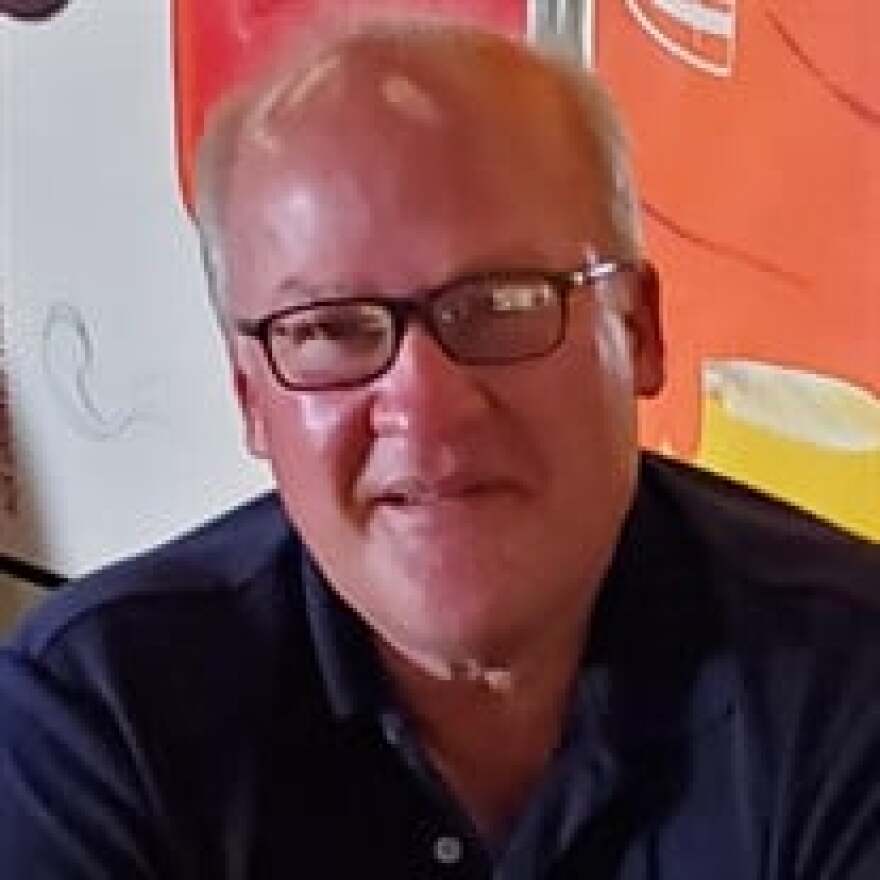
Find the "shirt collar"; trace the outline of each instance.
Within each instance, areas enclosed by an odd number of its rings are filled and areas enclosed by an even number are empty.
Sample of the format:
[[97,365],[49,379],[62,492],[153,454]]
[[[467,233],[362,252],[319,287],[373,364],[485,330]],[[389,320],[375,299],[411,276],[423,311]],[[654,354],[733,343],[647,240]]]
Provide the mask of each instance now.
[[306,613],[314,644],[319,667],[331,709],[337,720],[343,721],[358,716],[376,716],[392,706],[390,685],[384,675],[367,626],[335,593],[310,555],[304,552],[302,559],[301,581],[305,598]]

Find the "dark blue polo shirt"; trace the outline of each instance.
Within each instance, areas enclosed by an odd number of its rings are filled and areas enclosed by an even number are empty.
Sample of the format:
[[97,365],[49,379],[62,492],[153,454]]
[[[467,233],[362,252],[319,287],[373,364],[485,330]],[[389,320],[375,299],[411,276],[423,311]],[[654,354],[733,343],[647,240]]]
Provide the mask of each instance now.
[[0,876],[14,878],[287,878],[292,877],[513,878],[780,878],[877,880],[880,866],[880,550],[715,478],[645,457],[637,498],[599,597],[563,737],[541,784],[507,840],[493,848],[484,843],[424,759],[377,662],[365,626],[335,599],[288,526],[275,497],[270,495],[177,542],[67,588],[36,613],[0,655]]

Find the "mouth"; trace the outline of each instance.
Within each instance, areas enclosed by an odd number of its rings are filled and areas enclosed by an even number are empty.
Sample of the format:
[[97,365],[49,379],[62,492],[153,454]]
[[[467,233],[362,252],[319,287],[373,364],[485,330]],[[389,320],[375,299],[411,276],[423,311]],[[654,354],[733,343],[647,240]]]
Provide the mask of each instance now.
[[469,478],[453,478],[436,481],[430,481],[419,478],[405,478],[392,481],[374,497],[374,506],[380,506],[399,510],[442,507],[475,500],[505,491],[505,487],[501,482]]

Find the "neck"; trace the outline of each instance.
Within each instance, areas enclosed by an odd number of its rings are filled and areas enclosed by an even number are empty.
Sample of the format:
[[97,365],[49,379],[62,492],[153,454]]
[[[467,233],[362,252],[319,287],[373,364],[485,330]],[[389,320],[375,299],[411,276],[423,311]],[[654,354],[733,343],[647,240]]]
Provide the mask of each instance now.
[[503,663],[486,664],[477,659],[454,662],[424,662],[381,643],[380,656],[413,723],[425,753],[481,833],[490,840],[505,836],[538,784],[559,742],[584,644],[586,627],[582,618],[560,630],[542,631],[541,637]]

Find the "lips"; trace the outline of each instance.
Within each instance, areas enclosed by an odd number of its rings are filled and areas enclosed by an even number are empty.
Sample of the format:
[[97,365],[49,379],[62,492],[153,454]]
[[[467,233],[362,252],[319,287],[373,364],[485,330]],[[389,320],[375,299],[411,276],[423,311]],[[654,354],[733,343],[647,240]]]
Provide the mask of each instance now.
[[500,481],[460,475],[436,480],[415,476],[409,476],[393,479],[384,484],[379,492],[374,495],[374,503],[399,508],[436,506],[448,502],[463,501],[502,490],[503,485]]

